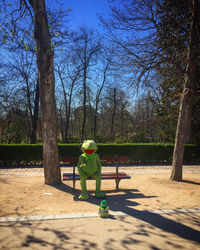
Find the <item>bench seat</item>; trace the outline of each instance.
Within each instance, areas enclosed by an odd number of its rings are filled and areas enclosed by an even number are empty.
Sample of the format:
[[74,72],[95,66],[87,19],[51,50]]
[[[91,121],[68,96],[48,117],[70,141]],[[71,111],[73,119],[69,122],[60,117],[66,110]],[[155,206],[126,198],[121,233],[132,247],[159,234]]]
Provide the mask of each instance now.
[[[124,172],[120,172],[118,171],[119,163],[128,163],[128,158],[126,157],[117,157],[119,158],[113,157],[101,157],[100,159],[102,163],[115,163],[116,165],[116,172],[102,172],[101,175],[101,179],[104,180],[115,180],[116,184],[116,188],[119,189],[119,184],[120,180],[125,179],[131,179],[131,176],[128,175]],[[68,157],[70,158],[64,158],[63,161],[65,163],[73,163],[73,173],[63,173],[63,181],[73,181],[73,187],[75,190],[75,184],[76,180],[80,180],[80,175],[77,173],[75,173],[76,164],[78,160],[78,158]],[[92,180],[92,178],[88,178],[87,180]]]
[[[115,172],[103,172],[101,175],[101,179],[131,179],[131,177],[124,172],[119,172],[117,176]],[[68,181],[70,181],[74,179],[73,173],[63,173],[63,180]],[[80,175],[76,173],[75,175],[75,179],[78,180],[80,180]],[[89,179],[88,177],[88,180],[92,180],[91,176]]]

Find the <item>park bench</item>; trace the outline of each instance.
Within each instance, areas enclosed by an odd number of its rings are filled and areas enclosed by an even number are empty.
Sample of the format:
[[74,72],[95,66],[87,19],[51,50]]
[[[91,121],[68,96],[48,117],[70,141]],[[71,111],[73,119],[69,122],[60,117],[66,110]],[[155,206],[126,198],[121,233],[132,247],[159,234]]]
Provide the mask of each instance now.
[[[106,164],[115,164],[116,171],[114,172],[102,172],[101,175],[101,179],[104,180],[115,180],[116,184],[116,189],[119,190],[119,184],[120,180],[125,179],[131,179],[131,176],[128,175],[124,172],[119,172],[119,168],[120,164],[127,163],[129,162],[128,157],[124,157],[123,156],[119,157],[100,157],[100,159],[103,165]],[[73,164],[73,172],[71,173],[63,173],[63,181],[73,181],[73,189],[75,189],[75,184],[76,180],[80,180],[80,175],[75,171],[78,160],[78,158],[76,157],[67,157],[63,159],[63,163],[68,164]],[[88,180],[92,180],[92,178],[88,178]]]

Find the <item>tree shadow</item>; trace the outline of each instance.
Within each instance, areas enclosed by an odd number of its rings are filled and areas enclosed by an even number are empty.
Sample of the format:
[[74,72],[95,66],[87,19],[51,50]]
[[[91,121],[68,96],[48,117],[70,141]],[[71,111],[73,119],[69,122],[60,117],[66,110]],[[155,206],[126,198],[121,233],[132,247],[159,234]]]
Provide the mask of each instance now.
[[5,179],[1,178],[1,175],[0,178],[0,182],[5,183],[3,184],[8,184],[8,181]]
[[[121,190],[104,190],[107,195],[106,199],[111,211],[122,212],[137,219],[147,223],[150,225],[160,229],[165,232],[172,233],[184,239],[190,240],[195,242],[200,243],[200,231],[192,228],[181,223],[165,217],[160,214],[155,213],[150,211],[141,211],[133,208],[141,204],[137,203],[139,202],[134,202],[133,199],[139,199],[137,198],[146,199],[150,199],[158,196],[146,196],[137,189],[125,189]],[[80,195],[80,190],[73,190],[73,188],[63,183],[58,185],[54,185],[52,186],[64,192],[69,192],[74,195],[74,201],[83,202],[78,199],[79,193]],[[91,193],[95,193],[89,191],[90,197],[88,201],[84,201],[99,206],[102,199],[98,199]],[[189,183],[191,181],[185,181]],[[200,183],[194,183],[198,185]],[[110,218],[113,219],[114,217]]]
[[[112,211],[122,212],[139,220],[147,223],[152,226],[160,229],[165,232],[174,234],[184,239],[190,240],[195,242],[200,243],[200,231],[192,228],[181,223],[165,217],[163,215],[159,214],[149,211],[141,211],[134,208],[140,204],[132,200],[137,198],[146,199],[150,199],[158,196],[146,196],[140,192],[136,189],[126,189],[124,190],[106,191],[107,194],[109,194],[106,199],[109,206]],[[94,204],[99,205],[100,201],[93,196],[91,196],[88,202]]]
[[193,241],[199,243],[200,243],[200,231],[194,229],[179,222],[177,222],[168,218],[163,217],[162,215],[158,214],[148,211],[140,211],[133,209],[129,209],[129,212],[128,210],[127,214],[136,218],[143,221],[148,223],[155,227],[156,227],[166,232],[172,233],[177,235],[182,238]]
[[[138,202],[133,201],[133,199],[140,199],[138,198],[145,199],[154,198],[158,196],[146,196],[143,194],[138,191],[140,190],[134,189],[124,189],[122,190],[104,190],[107,195],[106,199],[108,205],[112,211],[121,212],[126,213],[127,208],[132,207],[134,207],[140,205]],[[86,202],[99,206],[100,206],[100,202],[102,201],[102,197],[101,199],[95,197],[94,192],[95,191],[88,191],[89,193],[89,199],[84,202]],[[74,195],[74,201],[81,202],[83,202],[78,199],[78,195],[80,194],[80,190],[78,194],[77,192],[77,195]]]
[[182,180],[181,182],[190,184],[199,185],[200,185],[200,182],[196,182],[188,180]]
[[[131,189],[133,190],[130,189],[121,191],[124,192],[124,195],[114,195],[108,196],[107,200],[110,205],[110,209],[114,211],[121,211],[126,214],[144,222],[148,223],[150,225],[160,229],[164,231],[165,232],[172,233],[179,236],[179,237],[199,243],[200,243],[200,231],[197,230],[185,225],[181,223],[165,217],[160,214],[155,213],[150,211],[141,211],[134,208],[135,206],[139,205],[139,204],[130,200],[135,198],[148,199],[153,198],[158,196],[146,196],[137,190]],[[116,205],[115,202],[119,202]]]
[[[3,246],[7,249],[15,248],[18,249],[24,248],[31,249],[38,249],[42,248],[55,249],[96,249],[100,249],[98,245],[95,241],[90,240],[86,240],[84,236],[85,232],[77,232],[76,227],[64,224],[65,223],[60,223],[60,226],[54,225],[56,221],[52,220],[36,220],[30,221],[32,220],[23,221],[19,220],[7,222],[0,222],[0,229],[4,227],[4,231],[6,230],[7,234],[0,238],[1,246]],[[17,235],[17,241],[14,240]],[[15,213],[18,213],[17,208]],[[10,230],[7,229],[10,228]]]
[[57,184],[49,184],[49,186],[53,187],[63,192],[72,194],[73,195],[77,197],[80,195],[80,190],[74,189],[69,185],[66,184],[62,182],[63,183]]

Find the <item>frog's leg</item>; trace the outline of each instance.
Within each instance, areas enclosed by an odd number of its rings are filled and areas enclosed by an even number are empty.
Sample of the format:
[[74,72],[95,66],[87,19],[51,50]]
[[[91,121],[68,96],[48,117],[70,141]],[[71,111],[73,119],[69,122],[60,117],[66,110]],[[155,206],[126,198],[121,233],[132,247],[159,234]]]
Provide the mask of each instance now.
[[81,191],[82,189],[81,194],[79,197],[80,200],[87,200],[89,197],[86,186],[86,181],[88,177],[85,175],[83,176],[81,176],[81,182],[80,180],[81,184],[80,182],[81,186]]
[[105,193],[100,191],[101,183],[101,176],[97,175],[93,175],[92,178],[94,178],[96,181],[96,189],[95,196],[98,198],[105,198],[106,197]]

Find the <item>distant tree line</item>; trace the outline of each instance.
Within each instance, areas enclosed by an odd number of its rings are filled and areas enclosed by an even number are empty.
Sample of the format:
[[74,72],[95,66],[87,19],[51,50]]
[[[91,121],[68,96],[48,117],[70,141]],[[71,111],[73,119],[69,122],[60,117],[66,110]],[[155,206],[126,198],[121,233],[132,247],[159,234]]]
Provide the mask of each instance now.
[[[99,142],[174,142],[179,111],[179,107],[184,85],[184,76],[186,68],[192,5],[192,1],[136,1],[132,4],[124,0],[118,9],[114,1],[109,1],[112,12],[112,18],[100,17],[101,23],[108,33],[100,33],[85,26],[73,31],[69,27],[70,14],[59,7],[53,10],[47,7],[47,14],[51,40],[51,45],[54,51],[54,63],[55,83],[57,134],[58,141],[63,143],[80,142],[88,138],[94,139]],[[19,22],[12,13],[14,6],[9,6],[5,1],[6,11],[1,17],[1,34],[0,49],[1,53],[0,66],[0,143],[32,143],[43,142],[42,134],[40,96],[37,63],[37,46],[33,38],[34,28],[32,19],[27,15],[23,22]],[[200,85],[198,77],[194,87],[194,95],[185,143],[200,143]],[[199,77],[199,67],[197,73]]]

